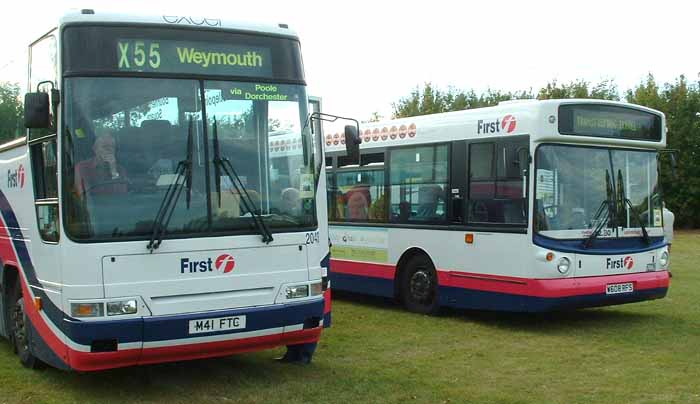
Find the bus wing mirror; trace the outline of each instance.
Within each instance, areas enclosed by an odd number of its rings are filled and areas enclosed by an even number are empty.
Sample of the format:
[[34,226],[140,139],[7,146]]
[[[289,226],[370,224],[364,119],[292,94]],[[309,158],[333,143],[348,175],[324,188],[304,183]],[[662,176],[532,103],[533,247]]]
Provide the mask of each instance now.
[[516,150],[517,160],[517,165],[521,174],[524,175],[529,169],[530,162],[531,160],[529,152],[526,147],[521,147]]
[[359,162],[359,147],[362,142],[361,138],[359,135],[359,127],[351,125],[345,125],[345,137],[346,153],[349,158],[354,162]]
[[24,103],[24,122],[26,128],[35,129],[42,129],[49,128],[50,121],[49,106],[49,95],[45,92],[35,92],[31,93],[26,93]]

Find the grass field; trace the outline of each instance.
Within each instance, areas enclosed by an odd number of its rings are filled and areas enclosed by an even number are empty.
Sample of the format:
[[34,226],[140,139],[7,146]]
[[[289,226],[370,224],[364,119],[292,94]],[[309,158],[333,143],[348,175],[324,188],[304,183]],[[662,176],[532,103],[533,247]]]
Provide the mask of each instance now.
[[476,402],[516,403],[544,402],[563,403],[587,402],[636,403],[700,402],[700,233],[678,233],[672,254],[673,283],[666,299],[623,306],[547,315],[518,315],[477,312],[449,311],[436,318],[407,313],[393,303],[354,295],[344,295],[334,301],[333,327],[325,332],[312,366],[277,364],[271,359],[282,354],[282,349],[233,357],[124,369],[92,374],[67,373],[51,369],[32,371],[22,368],[6,342],[0,342],[0,403],[75,402],[157,402],[180,403],[216,402],[285,403],[310,402],[414,402],[449,403]]

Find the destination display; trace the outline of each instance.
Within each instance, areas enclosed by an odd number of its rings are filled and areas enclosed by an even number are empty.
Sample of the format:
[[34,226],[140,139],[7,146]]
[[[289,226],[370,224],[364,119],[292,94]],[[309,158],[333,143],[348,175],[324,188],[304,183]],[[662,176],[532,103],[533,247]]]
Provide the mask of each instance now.
[[587,105],[563,105],[559,107],[559,133],[566,135],[588,136],[634,140],[661,141],[661,116],[652,113],[618,106],[591,104]]
[[67,75],[117,75],[121,74],[150,76],[157,75],[172,75],[195,77],[259,78],[269,80],[279,80],[304,84],[303,66],[298,39],[291,37],[224,31],[197,30],[177,28],[157,28],[138,26],[80,26],[68,26],[63,32],[63,73]]
[[116,44],[116,50],[119,70],[126,71],[174,73],[185,73],[215,75],[225,75],[263,77],[272,77],[272,63],[270,50],[259,47],[230,45],[226,44],[186,41],[165,40],[119,39]]

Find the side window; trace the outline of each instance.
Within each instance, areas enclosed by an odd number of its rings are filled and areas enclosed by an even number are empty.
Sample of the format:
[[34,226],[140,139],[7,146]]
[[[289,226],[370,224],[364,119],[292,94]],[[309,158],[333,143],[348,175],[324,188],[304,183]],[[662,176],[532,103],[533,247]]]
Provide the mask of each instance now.
[[472,143],[469,148],[469,201],[467,207],[467,218],[470,223],[520,225],[525,225],[527,221],[527,200],[523,195],[523,173],[521,172],[519,159],[523,148],[527,148],[527,141],[523,139],[516,141],[507,141],[476,143]]
[[30,149],[34,188],[36,203],[35,202],[39,233],[44,241],[53,242],[58,242],[59,238],[59,230],[57,171],[57,159],[56,136],[49,140],[32,144]]
[[448,145],[431,145],[392,150],[390,159],[391,185],[391,200],[390,209],[391,221],[396,223],[419,222],[443,222],[446,218],[446,199],[448,184]]
[[[30,52],[29,87],[28,92],[44,91],[49,92],[52,87],[47,84],[38,89],[39,83],[48,81],[52,83],[55,89],[57,84],[57,60],[56,39],[52,34],[31,45]],[[50,113],[52,117],[50,121],[50,128],[46,129],[30,129],[30,139],[36,139],[56,132],[54,125],[54,112],[57,105],[50,105]]]

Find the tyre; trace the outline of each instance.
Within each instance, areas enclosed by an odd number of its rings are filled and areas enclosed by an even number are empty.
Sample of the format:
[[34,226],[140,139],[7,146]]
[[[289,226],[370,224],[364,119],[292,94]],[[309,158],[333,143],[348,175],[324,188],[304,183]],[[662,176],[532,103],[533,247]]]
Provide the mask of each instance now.
[[25,302],[23,298],[20,282],[18,281],[15,287],[9,311],[11,338],[14,345],[14,349],[18,356],[22,365],[28,368],[35,369],[41,367],[41,362],[32,354],[29,346],[30,342],[30,329],[29,320],[25,311]]
[[401,299],[406,309],[412,312],[423,314],[435,314],[439,311],[438,296],[437,292],[438,288],[437,275],[434,266],[429,258],[424,255],[416,255],[407,262],[406,268],[401,277],[400,290]]

